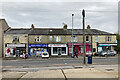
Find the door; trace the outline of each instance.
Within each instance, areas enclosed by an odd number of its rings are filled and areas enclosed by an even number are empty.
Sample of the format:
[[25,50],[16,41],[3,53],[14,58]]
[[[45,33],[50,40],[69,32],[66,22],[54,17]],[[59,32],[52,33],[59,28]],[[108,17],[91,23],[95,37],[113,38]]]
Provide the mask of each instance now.
[[58,55],[61,55],[62,53],[62,48],[58,48],[57,51]]
[[75,46],[75,48],[74,53],[76,51],[79,55],[79,46]]

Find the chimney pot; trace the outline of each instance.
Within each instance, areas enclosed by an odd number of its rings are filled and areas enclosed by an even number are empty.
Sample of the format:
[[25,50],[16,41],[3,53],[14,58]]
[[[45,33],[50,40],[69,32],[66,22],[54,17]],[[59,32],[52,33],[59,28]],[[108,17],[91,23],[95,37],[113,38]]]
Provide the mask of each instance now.
[[63,24],[65,25],[63,27],[65,31],[67,28],[67,24]]
[[34,24],[31,25],[32,30],[34,30]]

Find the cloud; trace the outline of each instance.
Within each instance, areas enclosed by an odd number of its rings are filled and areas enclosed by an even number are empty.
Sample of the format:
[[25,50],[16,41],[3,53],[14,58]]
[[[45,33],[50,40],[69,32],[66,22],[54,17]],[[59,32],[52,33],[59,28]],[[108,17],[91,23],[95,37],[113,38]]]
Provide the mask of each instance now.
[[[103,30],[111,32],[116,32],[117,30],[117,17],[118,19],[117,12],[117,8],[118,10],[117,3],[115,2],[50,2],[30,2],[7,2],[3,3],[3,15],[6,19],[8,23],[11,27],[20,27],[24,28],[28,27],[29,28],[31,24],[34,24],[36,28],[37,27],[61,27],[62,29],[63,24],[62,24],[63,22],[67,24],[68,24],[68,28],[71,28],[72,16],[71,16],[73,12],[75,14],[74,19],[74,28],[81,28],[82,30],[82,9],[85,9],[86,11],[86,27],[88,23],[89,24],[90,24],[92,28],[102,29]],[[114,29],[112,28],[115,27]]]

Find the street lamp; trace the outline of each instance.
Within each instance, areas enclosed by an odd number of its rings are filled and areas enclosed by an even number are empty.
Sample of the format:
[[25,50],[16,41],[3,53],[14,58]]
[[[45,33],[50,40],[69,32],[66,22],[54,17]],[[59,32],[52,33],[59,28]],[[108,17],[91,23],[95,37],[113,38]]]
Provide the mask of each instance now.
[[86,57],[85,50],[85,11],[84,8],[82,12],[83,18],[83,63],[86,64],[85,55]]
[[74,56],[73,49],[73,18],[74,14],[72,14],[72,58]]

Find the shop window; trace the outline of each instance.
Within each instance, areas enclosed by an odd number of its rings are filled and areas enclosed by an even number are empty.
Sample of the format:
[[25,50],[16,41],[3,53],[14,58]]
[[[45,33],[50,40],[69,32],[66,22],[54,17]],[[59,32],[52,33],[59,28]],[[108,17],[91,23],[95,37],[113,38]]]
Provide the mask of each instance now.
[[107,36],[106,39],[107,42],[111,42],[112,41],[112,37],[111,36]]
[[54,36],[55,42],[60,42],[61,40],[61,36]]
[[57,54],[57,47],[54,47],[53,50],[53,54]]
[[86,36],[86,42],[89,42],[89,36]]
[[72,53],[73,49],[72,47],[69,47],[69,53]]
[[19,36],[13,36],[13,42],[19,42]]
[[78,37],[75,36],[71,37],[71,42],[77,42],[77,38]]
[[49,41],[52,42],[52,36],[49,36]]
[[41,36],[35,36],[35,42],[41,42]]
[[63,47],[62,50],[62,54],[66,54],[66,47]]

